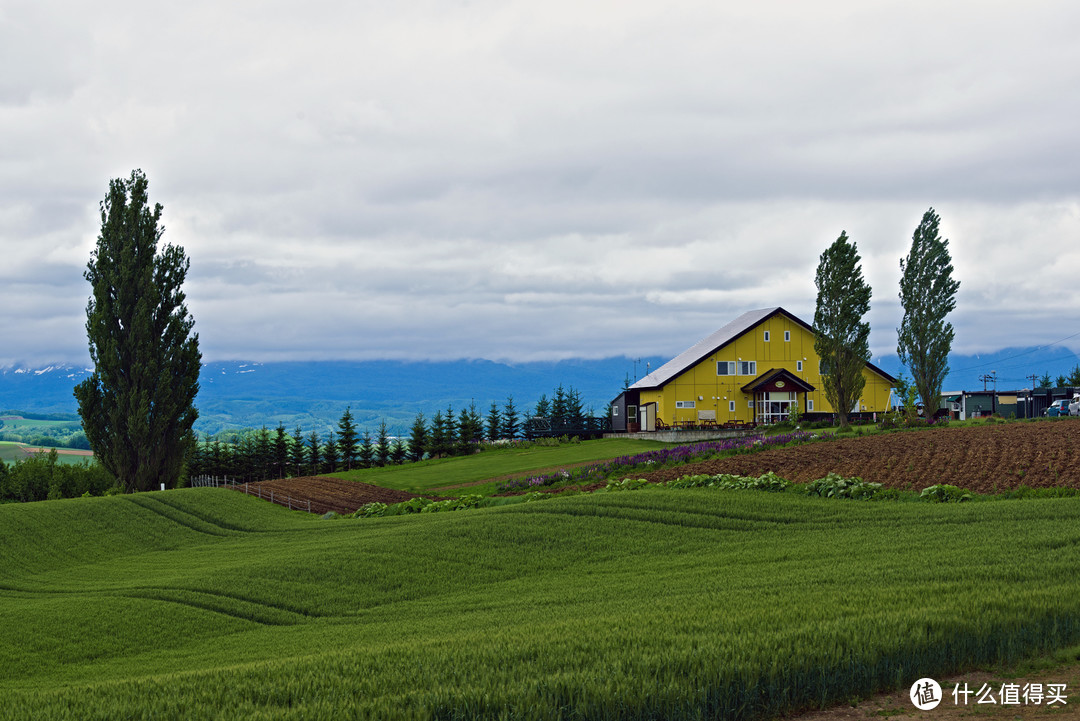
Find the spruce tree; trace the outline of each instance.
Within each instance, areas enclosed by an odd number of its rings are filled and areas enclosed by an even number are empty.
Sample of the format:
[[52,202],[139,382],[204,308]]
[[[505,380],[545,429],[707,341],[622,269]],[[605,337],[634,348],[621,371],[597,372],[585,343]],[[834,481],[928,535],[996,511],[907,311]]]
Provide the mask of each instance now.
[[856,244],[849,242],[846,232],[842,231],[841,235],[820,257],[815,280],[818,291],[813,326],[815,334],[814,347],[826,370],[822,377],[826,398],[838,416],[841,429],[849,426],[849,413],[860,398],[865,385],[864,368],[870,357],[868,340],[870,330],[869,323],[862,320],[870,308],[871,288],[864,282]]
[[499,437],[502,425],[502,418],[496,403],[492,400],[486,419],[486,423],[485,436],[488,442],[494,443]]
[[319,475],[322,457],[320,442],[317,432],[313,429],[308,437],[307,441],[308,445],[307,450],[307,459],[310,475]]
[[459,417],[455,452],[460,455],[471,454],[483,433],[482,420],[476,408],[475,402],[472,402],[468,408],[462,409]]
[[1066,385],[1070,387],[1080,387],[1080,364],[1077,364],[1072,370],[1066,380]]
[[325,445],[323,449],[323,466],[326,473],[333,473],[338,470],[339,448],[339,444],[335,439],[334,431],[330,431]]
[[254,464],[255,472],[260,480],[266,480],[271,477],[272,457],[272,447],[270,434],[267,428],[263,426],[255,433],[253,451]]
[[373,440],[369,431],[366,428],[361,435],[361,439],[359,445],[359,451],[358,468],[370,468],[374,465],[375,451]]
[[304,463],[306,450],[301,427],[297,425],[294,430],[291,440],[290,449],[290,464],[293,475],[298,476],[302,475],[302,467]]
[[519,416],[512,396],[508,396],[502,410],[502,423],[501,430],[502,436],[512,441],[518,437],[519,433]]
[[563,424],[566,422],[568,413],[567,402],[568,401],[566,393],[561,382],[555,390],[551,404],[550,415],[553,424]]
[[948,250],[948,240],[940,238],[939,229],[940,218],[931,207],[925,214],[915,231],[908,256],[900,261],[902,273],[899,296],[904,313],[898,333],[898,354],[901,361],[910,369],[914,384],[923,403],[925,418],[931,419],[939,406],[941,388],[948,371],[948,356],[954,336],[953,326],[944,319],[956,306],[955,296],[960,283],[952,278],[953,268]]
[[164,231],[160,224],[162,205],[148,206],[147,177],[137,169],[126,179],[111,180],[108,194],[100,205],[101,230],[84,275],[93,292],[87,306],[87,332],[94,373],[73,389],[84,429],[95,457],[117,480],[123,490],[130,492],[175,485],[194,437],[192,427],[198,416],[194,403],[197,394],[201,357],[193,319],[188,313],[182,288],[190,264],[180,246],[157,247]]
[[422,412],[418,412],[411,427],[409,436],[407,456],[408,460],[415,462],[422,460],[428,449],[429,442],[426,421]]
[[273,472],[273,476],[277,478],[284,478],[286,474],[289,458],[288,436],[283,423],[279,421],[278,425],[276,428],[272,443]]
[[347,407],[338,423],[340,437],[338,443],[339,455],[345,471],[350,470],[356,459],[357,453],[357,431],[351,411],[351,407]]
[[402,464],[406,457],[406,447],[402,437],[396,437],[392,444],[390,455],[390,460],[393,464],[398,465]]
[[374,452],[375,460],[375,464],[380,467],[386,466],[390,460],[391,449],[386,422],[382,419],[378,428]]
[[444,455],[452,455],[456,452],[458,441],[458,419],[454,412],[451,403],[448,407],[443,416],[445,438],[444,439]]
[[428,436],[428,441],[427,450],[431,458],[441,457],[449,453],[449,447],[446,422],[441,411],[436,411],[432,419]]
[[566,415],[567,421],[575,427],[579,427],[583,425],[585,416],[581,392],[570,385],[566,395]]

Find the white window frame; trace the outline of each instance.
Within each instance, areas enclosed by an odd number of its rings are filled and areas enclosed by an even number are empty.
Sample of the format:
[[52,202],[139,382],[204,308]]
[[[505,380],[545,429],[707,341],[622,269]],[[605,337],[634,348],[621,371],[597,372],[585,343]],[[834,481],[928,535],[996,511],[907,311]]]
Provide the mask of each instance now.
[[770,342],[770,331],[766,330],[764,332],[764,342]]
[[786,342],[790,342],[791,337],[790,336],[790,331],[786,330],[784,332],[784,341]]
[[747,376],[756,376],[756,361],[739,361],[738,371],[739,370],[738,375]]
[[797,372],[803,372],[803,361],[799,360],[796,364],[796,368]]
[[638,419],[638,406],[634,405],[627,406],[628,411],[627,413],[628,421],[632,422],[636,422]]
[[755,401],[753,400],[749,400],[748,403],[748,408],[750,409],[754,409],[755,405]]
[[814,402],[812,399],[808,399],[807,402],[807,411],[811,413],[814,409]]
[[735,412],[735,401],[731,400],[733,401],[729,401],[729,412]]
[[[717,361],[717,376],[736,376],[737,366],[735,362],[729,361]],[[720,371],[722,364],[726,372],[722,373]]]
[[676,409],[696,409],[696,401],[676,401]]
[[618,410],[619,412],[619,406],[615,405],[612,405],[612,415],[613,417],[617,417],[619,415]]

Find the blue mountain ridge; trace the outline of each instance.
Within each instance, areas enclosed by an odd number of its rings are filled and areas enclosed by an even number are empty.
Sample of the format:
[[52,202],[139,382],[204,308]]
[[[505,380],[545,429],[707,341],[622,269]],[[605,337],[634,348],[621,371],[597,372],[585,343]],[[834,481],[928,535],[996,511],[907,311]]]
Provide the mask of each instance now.
[[[483,416],[494,401],[500,409],[511,395],[520,414],[528,411],[544,393],[550,396],[559,384],[579,390],[586,408],[605,414],[609,402],[620,392],[627,378],[634,380],[669,360],[660,356],[636,359],[617,357],[597,360],[582,359],[511,364],[484,360],[431,361],[338,361],[274,362],[224,361],[204,364],[200,379],[200,392],[196,402],[201,415],[195,429],[204,434],[237,428],[284,425],[291,431],[296,426],[324,434],[333,428],[345,407],[350,407],[361,428],[373,430],[384,419],[393,433],[404,434],[418,411],[428,417],[451,406],[456,412],[473,402]],[[1004,349],[991,354],[953,355],[943,391],[975,390],[983,387],[982,375],[997,371],[999,391],[1032,386],[1030,375],[1068,375],[1080,358],[1062,346]],[[92,372],[84,367],[63,364],[40,368],[0,368],[0,409],[47,413],[77,411],[72,388]],[[873,359],[876,365],[895,377],[903,369],[896,355]]]

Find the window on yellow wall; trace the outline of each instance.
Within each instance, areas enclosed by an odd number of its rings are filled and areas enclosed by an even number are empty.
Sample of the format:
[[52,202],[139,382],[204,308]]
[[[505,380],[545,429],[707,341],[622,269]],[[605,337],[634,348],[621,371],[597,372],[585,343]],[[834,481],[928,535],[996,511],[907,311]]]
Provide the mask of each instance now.
[[696,406],[696,401],[676,401],[676,409],[694,409]]
[[756,361],[739,361],[739,375],[756,375]]
[[729,412],[734,412],[735,410],[735,401],[729,401]]
[[770,339],[770,333],[767,329],[764,332],[764,341],[769,343]]
[[790,342],[791,338],[790,333],[790,331],[785,330],[784,333],[784,341],[786,342]]
[[797,372],[802,372],[803,370],[803,361],[799,360],[796,364],[797,368]]
[[811,399],[807,401],[807,410],[809,411],[813,411],[814,409],[814,401]]
[[735,362],[725,361],[719,361],[717,364],[717,376],[723,376],[736,375],[736,366]]

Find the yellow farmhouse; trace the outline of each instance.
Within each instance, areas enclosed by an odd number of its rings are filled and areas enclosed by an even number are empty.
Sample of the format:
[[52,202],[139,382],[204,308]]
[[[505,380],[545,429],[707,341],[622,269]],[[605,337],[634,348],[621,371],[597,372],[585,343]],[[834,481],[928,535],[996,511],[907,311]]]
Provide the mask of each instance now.
[[[647,431],[676,427],[778,422],[786,419],[794,408],[807,419],[828,417],[834,411],[825,397],[819,358],[814,351],[814,328],[780,307],[748,311],[635,383],[611,403],[613,431]],[[889,410],[895,378],[868,362],[863,372],[867,382],[854,413],[869,416]]]

